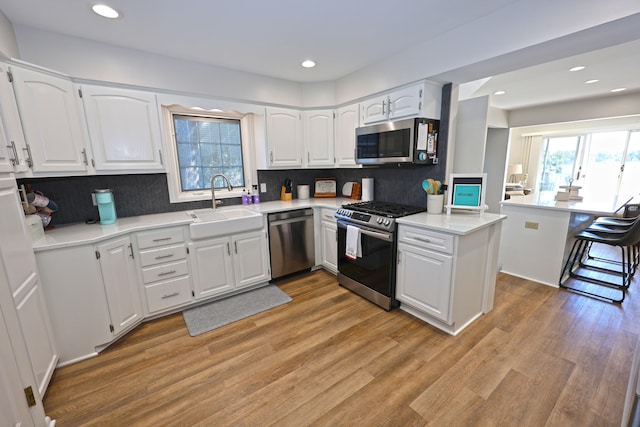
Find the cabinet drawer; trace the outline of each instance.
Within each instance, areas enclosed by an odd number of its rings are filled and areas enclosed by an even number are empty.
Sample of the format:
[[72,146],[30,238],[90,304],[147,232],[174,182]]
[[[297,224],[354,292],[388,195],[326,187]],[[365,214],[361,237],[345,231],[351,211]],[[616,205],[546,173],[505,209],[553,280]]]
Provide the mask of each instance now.
[[149,311],[151,313],[189,302],[192,298],[189,276],[176,279],[170,280],[152,285],[145,286],[145,290]]
[[164,264],[151,267],[143,268],[143,280],[145,284],[155,282],[161,280],[173,278],[179,276],[188,274],[188,269],[187,260],[177,262]]
[[142,249],[155,247],[172,244],[183,242],[184,240],[183,232],[181,228],[170,228],[164,229],[137,233],[137,238],[138,248]]
[[186,253],[185,244],[176,245],[154,249],[143,250],[139,252],[141,266],[144,267],[169,262],[177,261],[186,258]]
[[451,254],[454,252],[454,236],[429,230],[401,226],[399,229],[399,241],[419,246],[420,247],[427,248]]
[[321,211],[321,217],[322,221],[331,221],[335,222],[336,220],[334,214],[336,213],[336,209],[324,208]]

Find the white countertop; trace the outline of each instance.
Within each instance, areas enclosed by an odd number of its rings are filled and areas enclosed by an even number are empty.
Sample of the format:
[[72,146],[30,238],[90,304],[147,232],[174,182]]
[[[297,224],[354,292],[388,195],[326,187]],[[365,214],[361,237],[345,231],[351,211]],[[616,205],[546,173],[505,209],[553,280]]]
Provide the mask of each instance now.
[[535,192],[525,196],[513,196],[508,200],[501,202],[502,206],[517,206],[566,211],[574,213],[582,213],[594,215],[611,215],[622,208],[632,197],[619,197],[611,195],[602,195],[596,198],[585,195],[582,200],[555,201],[555,192]]
[[448,232],[454,234],[465,235],[490,226],[507,218],[505,215],[486,213],[481,214],[475,211],[456,211],[450,215],[444,214],[436,214],[420,213],[396,219],[398,224],[413,226],[440,231]]
[[[119,218],[115,224],[107,225],[82,223],[58,225],[54,229],[46,231],[44,237],[33,244],[34,252],[72,246],[96,243],[108,238],[112,238],[132,232],[164,227],[188,225],[194,221],[188,216],[186,211],[181,211]],[[232,205],[217,208],[222,212],[227,208],[245,207],[259,213],[266,214],[274,212],[313,207],[339,208],[344,204],[352,203],[357,201],[347,198],[314,198],[305,200],[279,201],[273,201],[247,205]]]

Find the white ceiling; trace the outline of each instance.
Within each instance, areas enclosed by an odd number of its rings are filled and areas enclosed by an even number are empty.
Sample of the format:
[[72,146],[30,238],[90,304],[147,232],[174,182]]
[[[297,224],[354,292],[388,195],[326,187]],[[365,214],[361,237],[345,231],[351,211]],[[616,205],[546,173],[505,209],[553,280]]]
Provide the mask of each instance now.
[[[416,47],[416,55],[424,55],[431,42],[441,48],[451,39],[452,48],[464,44],[464,30],[470,45],[479,27],[505,30],[527,20],[520,16],[505,21],[505,11],[515,11],[540,4],[539,0],[460,0],[456,1],[430,0],[270,0],[187,0],[183,2],[172,0],[109,0],[105,2],[122,12],[122,19],[106,20],[91,13],[89,0],[0,0],[0,10],[15,24],[178,58],[300,82],[334,81]],[[508,90],[507,95],[492,98],[492,106],[509,109],[567,99],[606,95],[611,87],[627,87],[629,91],[640,90],[640,40],[630,43],[493,77],[480,86],[478,81],[467,87],[477,87],[472,96],[489,94],[498,89]],[[566,19],[567,34],[601,23],[597,9],[590,13],[586,7],[569,15],[574,0],[557,0],[546,7],[560,12],[543,16],[555,32],[550,38],[556,37],[560,18]],[[513,40],[503,38],[504,52],[520,47],[539,44],[546,27],[536,26],[535,30],[512,35]],[[421,76],[444,82],[462,83],[477,77],[478,69],[472,72],[461,68],[433,76]],[[635,0],[623,0],[619,11],[612,7],[612,19],[632,13],[640,15],[640,4]],[[299,64],[305,59],[314,59],[318,65],[313,69],[303,69]],[[586,65],[588,69],[578,74],[565,72],[572,65]],[[558,52],[548,50],[537,56],[541,59],[558,57]],[[588,86],[580,82],[592,78],[600,79],[600,83]],[[482,65],[493,73],[500,69],[498,60],[492,66]],[[585,52],[590,49],[575,43],[575,52]],[[513,62],[503,70],[513,70]]]

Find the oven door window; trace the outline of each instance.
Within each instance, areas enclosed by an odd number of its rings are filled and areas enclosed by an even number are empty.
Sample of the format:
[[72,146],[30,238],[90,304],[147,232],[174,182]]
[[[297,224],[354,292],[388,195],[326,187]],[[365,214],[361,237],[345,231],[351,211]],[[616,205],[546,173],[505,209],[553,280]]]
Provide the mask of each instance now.
[[343,274],[386,296],[391,296],[395,273],[394,252],[393,242],[387,241],[374,237],[368,235],[361,232],[362,256],[354,260],[347,258],[345,254],[346,242],[346,228],[338,226],[338,270]]

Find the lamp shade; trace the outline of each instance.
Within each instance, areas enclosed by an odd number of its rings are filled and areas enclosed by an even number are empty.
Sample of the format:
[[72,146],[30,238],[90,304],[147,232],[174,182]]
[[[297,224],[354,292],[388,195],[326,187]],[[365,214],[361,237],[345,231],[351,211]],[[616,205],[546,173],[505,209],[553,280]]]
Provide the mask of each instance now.
[[507,175],[509,176],[522,174],[523,172],[523,168],[522,164],[510,164],[508,167],[507,171]]

